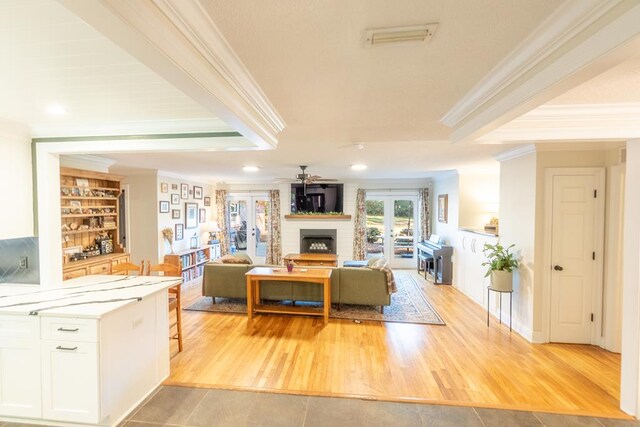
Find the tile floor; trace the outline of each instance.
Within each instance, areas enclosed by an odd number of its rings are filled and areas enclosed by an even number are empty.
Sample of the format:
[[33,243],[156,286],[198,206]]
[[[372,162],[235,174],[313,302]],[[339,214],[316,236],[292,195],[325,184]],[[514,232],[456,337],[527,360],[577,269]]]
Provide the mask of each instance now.
[[[537,426],[560,427],[640,427],[640,422],[554,414],[466,407],[384,402],[353,399],[317,397],[182,387],[163,386],[124,421],[120,427],[162,427],[178,426],[183,427],[244,426],[313,427],[368,426],[401,427],[405,426],[472,427],[522,427]],[[0,427],[26,427],[26,424],[0,423]]]
[[382,402],[340,398],[313,397],[305,396],[164,386],[123,423],[123,427],[185,426],[192,427],[227,426],[302,426],[309,427],[370,426],[399,427],[403,426],[474,427],[541,426],[560,427],[623,427],[640,426],[640,422],[517,411],[511,411],[466,407]]

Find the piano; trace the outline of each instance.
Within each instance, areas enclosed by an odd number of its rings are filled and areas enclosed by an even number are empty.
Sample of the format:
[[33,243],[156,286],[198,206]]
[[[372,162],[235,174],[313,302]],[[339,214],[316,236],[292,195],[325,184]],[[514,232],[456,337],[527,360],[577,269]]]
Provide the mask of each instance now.
[[438,235],[432,234],[429,239],[421,242],[417,244],[417,252],[418,274],[424,269],[425,280],[429,274],[433,279],[434,284],[452,284],[452,261],[453,247],[444,245],[442,240]]

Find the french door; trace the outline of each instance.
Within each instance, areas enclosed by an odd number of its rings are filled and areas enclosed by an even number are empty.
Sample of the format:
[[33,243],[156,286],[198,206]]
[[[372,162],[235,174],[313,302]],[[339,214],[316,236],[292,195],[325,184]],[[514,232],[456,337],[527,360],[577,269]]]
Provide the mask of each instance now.
[[367,258],[380,257],[386,258],[392,268],[415,268],[416,262],[416,246],[418,235],[417,195],[383,194],[372,193],[367,195],[366,201],[367,227],[366,246]]
[[228,239],[231,253],[243,252],[250,256],[254,263],[259,264],[264,264],[266,260],[266,254],[268,237],[268,200],[267,196],[246,195],[231,195],[228,199],[229,231]]

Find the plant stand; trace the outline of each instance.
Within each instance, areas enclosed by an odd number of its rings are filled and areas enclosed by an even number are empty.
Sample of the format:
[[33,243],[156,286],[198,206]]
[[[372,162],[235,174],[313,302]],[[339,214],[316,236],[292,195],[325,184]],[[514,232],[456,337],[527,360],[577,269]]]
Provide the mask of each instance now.
[[509,326],[509,331],[512,332],[512,302],[513,290],[501,290],[495,289],[490,286],[487,286],[487,327],[489,327],[490,305],[490,291],[497,292],[499,295],[499,320],[501,325],[502,323],[501,319],[502,315],[502,294],[508,293],[510,298],[510,303]]

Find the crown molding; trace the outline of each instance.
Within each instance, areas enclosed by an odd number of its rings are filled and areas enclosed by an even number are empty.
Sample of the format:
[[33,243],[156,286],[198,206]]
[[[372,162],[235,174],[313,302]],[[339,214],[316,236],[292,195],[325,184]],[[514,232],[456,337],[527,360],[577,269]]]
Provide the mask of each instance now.
[[498,126],[506,121],[505,116],[511,119],[552,98],[551,91],[563,91],[586,80],[595,74],[621,61],[633,50],[627,43],[640,34],[640,3],[632,0],[584,0],[579,2],[566,1],[470,91],[441,119],[442,123],[454,129],[451,138],[455,142],[472,138],[492,127]]
[[631,104],[556,105],[548,105],[539,107],[503,126],[488,133],[477,140],[485,142],[549,141],[554,140],[604,140],[636,138],[640,136],[640,104]]
[[494,156],[497,161],[501,162],[524,156],[536,152],[536,146],[533,144],[528,144],[521,147],[517,147],[517,148],[505,151]]
[[60,166],[73,168],[90,170],[105,173],[109,173],[109,168],[117,162],[115,160],[109,159],[103,157],[91,155],[65,155],[60,157]]
[[180,1],[157,0],[141,1],[102,0],[90,2],[83,0],[58,0],[66,7],[153,71],[200,104],[255,144],[257,148],[272,149],[277,146],[277,134],[285,128],[284,122],[205,11],[200,0]]
[[216,70],[234,92],[238,96],[257,113],[264,123],[269,127],[271,132],[280,133],[285,127],[285,123],[246,68],[217,27],[203,6],[201,0],[180,1],[158,0],[153,0],[154,4],[163,12],[197,50],[207,62],[211,66]]

